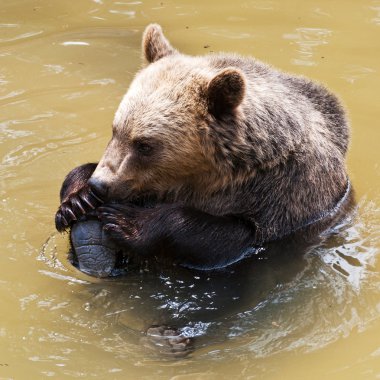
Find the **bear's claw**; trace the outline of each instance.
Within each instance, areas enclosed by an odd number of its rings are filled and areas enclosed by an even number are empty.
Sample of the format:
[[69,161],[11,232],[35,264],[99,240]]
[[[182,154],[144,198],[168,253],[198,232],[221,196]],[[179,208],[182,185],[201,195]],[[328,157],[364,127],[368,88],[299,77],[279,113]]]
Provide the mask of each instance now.
[[103,202],[92,190],[87,187],[81,189],[77,192],[67,197],[61,204],[57,212],[55,217],[55,221],[56,229],[61,232],[72,226],[73,223],[90,212],[103,203]]
[[55,225],[57,230],[61,232],[62,231],[63,231],[70,226],[66,219],[61,212],[58,211],[56,214],[55,219]]
[[98,217],[104,225],[104,229],[113,239],[125,244],[131,244],[139,235],[139,227],[137,221],[130,215],[126,214],[124,209],[119,209],[116,205],[100,206],[98,212]]

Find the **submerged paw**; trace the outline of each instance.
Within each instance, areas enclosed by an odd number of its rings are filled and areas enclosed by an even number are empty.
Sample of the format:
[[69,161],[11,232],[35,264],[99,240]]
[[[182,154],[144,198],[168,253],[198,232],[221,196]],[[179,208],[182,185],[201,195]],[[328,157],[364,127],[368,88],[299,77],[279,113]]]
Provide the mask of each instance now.
[[178,329],[165,326],[152,326],[147,330],[146,335],[142,340],[142,344],[146,347],[152,349],[160,354],[165,355],[171,357],[183,357],[187,355],[193,351],[193,339],[188,337],[183,336]]

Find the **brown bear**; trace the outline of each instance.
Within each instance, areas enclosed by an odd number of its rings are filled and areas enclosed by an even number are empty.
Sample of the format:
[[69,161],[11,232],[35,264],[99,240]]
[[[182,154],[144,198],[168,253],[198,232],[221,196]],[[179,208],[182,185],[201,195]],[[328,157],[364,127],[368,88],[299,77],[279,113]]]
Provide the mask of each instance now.
[[285,73],[255,59],[226,53],[192,57],[179,53],[165,38],[159,25],[153,24],[146,28],[143,38],[143,52],[148,65],[138,72],[121,102],[114,119],[111,139],[99,164],[87,164],[73,170],[66,179],[61,192],[61,205],[56,215],[57,230],[65,230],[93,209],[92,214],[99,219],[111,240],[122,249],[144,258],[165,255],[181,265],[204,269],[225,267],[251,254],[254,248],[297,232],[308,230],[317,233],[333,223],[344,211],[352,194],[344,163],[349,134],[345,113],[338,99],[324,87],[305,78]]

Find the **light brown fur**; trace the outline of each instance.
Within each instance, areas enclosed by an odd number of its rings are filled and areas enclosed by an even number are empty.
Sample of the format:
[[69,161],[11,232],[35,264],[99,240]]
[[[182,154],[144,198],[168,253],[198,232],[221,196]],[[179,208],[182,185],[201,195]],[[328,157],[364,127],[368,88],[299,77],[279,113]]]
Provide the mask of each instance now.
[[[154,195],[158,201],[169,203],[178,202],[214,215],[239,215],[257,227],[265,240],[278,238],[300,227],[327,210],[331,210],[345,192],[348,180],[344,164],[348,140],[348,128],[346,118],[338,100],[323,87],[304,78],[284,73],[254,59],[231,54],[214,54],[206,56],[193,57],[178,53],[163,35],[160,27],[152,23],[145,31],[142,45],[145,57],[149,64],[138,73],[120,104],[113,123],[113,137],[92,177],[108,185],[110,198],[127,200],[142,194]],[[154,153],[147,160],[135,148],[145,142],[153,146]]]

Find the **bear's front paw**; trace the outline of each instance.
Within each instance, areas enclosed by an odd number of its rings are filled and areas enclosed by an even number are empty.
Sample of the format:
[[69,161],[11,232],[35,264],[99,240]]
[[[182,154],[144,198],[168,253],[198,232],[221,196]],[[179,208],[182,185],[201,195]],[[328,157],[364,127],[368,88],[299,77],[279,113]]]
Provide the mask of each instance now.
[[76,221],[88,213],[96,208],[104,202],[88,187],[84,187],[76,193],[72,194],[62,202],[59,208],[56,213],[55,217],[55,221],[56,229],[61,232],[65,230],[70,227]]
[[155,351],[163,355],[168,356],[173,358],[178,357],[184,357],[191,353],[194,349],[194,339],[187,337],[182,334],[180,330],[166,326],[151,326],[147,331],[145,337],[141,339],[141,343],[146,347]]
[[136,242],[140,236],[141,226],[139,220],[139,208],[132,206],[113,204],[108,204],[108,205],[99,207],[97,211],[99,218],[103,224],[103,228],[110,236],[114,240],[121,245],[133,246],[134,242]]

